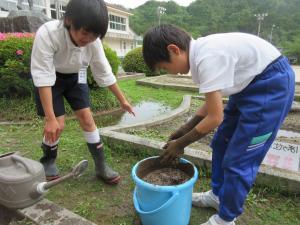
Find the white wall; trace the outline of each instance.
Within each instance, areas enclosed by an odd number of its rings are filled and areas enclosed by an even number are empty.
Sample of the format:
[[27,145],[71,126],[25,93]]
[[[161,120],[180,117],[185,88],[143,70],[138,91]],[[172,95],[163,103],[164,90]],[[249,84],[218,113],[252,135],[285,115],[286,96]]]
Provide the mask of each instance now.
[[10,12],[5,11],[1,11],[0,9],[0,17],[7,17],[9,13]]
[[[117,53],[118,57],[123,57],[130,51],[134,48],[136,47],[134,42],[133,48],[132,48],[131,43],[135,41],[133,40],[120,39],[114,38],[104,38],[103,42],[106,44],[111,48]],[[126,44],[126,49],[124,49],[124,41]]]

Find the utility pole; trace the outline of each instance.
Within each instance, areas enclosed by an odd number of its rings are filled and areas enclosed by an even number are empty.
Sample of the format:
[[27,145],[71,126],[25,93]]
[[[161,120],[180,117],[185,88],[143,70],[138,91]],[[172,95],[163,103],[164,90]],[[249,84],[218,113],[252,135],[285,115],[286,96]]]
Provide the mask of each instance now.
[[157,11],[158,19],[158,23],[160,26],[161,16],[163,14],[165,14],[166,10],[166,8],[159,6],[158,5]]
[[269,42],[272,43],[272,39],[273,31],[276,26],[275,24],[272,24],[270,35],[270,39]]
[[253,15],[257,18],[258,22],[258,29],[257,36],[261,36],[260,35],[261,24],[264,19],[264,17],[268,16],[268,13],[264,13],[260,14],[255,14]]

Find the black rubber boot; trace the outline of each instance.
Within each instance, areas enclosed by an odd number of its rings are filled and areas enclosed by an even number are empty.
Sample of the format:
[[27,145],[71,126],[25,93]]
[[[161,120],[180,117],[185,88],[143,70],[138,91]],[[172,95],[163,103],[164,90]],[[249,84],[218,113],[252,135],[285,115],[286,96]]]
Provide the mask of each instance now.
[[43,151],[43,156],[40,160],[41,163],[43,164],[46,177],[47,181],[52,180],[59,178],[59,172],[56,166],[55,162],[57,155],[58,145],[53,146],[51,147],[43,143],[42,143],[41,147]]
[[96,176],[100,178],[105,182],[109,184],[117,184],[120,180],[121,177],[120,177],[119,173],[110,168],[105,162],[105,160],[103,144],[104,143],[101,142],[92,144],[87,142],[88,148],[93,158],[95,165]]

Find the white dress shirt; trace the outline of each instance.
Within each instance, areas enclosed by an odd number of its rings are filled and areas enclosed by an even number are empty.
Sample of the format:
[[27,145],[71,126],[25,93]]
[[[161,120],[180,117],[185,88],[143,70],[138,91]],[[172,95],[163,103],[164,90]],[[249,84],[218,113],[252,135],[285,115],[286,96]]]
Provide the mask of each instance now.
[[89,65],[92,71],[93,77],[99,86],[104,87],[109,86],[115,83],[116,79],[112,72],[111,67],[105,55],[102,43],[98,37],[94,42],[93,42],[83,47],[79,47],[75,46],[70,37],[69,31],[63,26],[63,21],[56,20],[54,21],[49,21],[41,26],[36,33],[33,45],[31,59],[31,72],[34,84],[36,87],[53,86],[56,80],[56,71],[65,74],[78,73],[80,69]]
[[238,93],[244,89],[258,74],[262,73],[265,68],[273,61],[281,55],[279,51],[272,45],[266,41],[254,35],[242,33],[223,33],[219,34],[215,34],[200,38],[196,40],[191,40],[189,54],[190,69],[193,81],[199,85],[199,93],[205,93],[220,90],[224,96],[227,96]]

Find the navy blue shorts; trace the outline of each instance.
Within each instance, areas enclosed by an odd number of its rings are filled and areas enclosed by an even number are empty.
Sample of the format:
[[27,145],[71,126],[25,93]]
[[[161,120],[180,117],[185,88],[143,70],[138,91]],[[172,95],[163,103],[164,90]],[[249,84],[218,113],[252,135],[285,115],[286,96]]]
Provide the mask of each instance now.
[[[87,84],[78,84],[78,74],[62,74],[56,71],[56,81],[52,89],[52,94],[53,106],[54,112],[56,117],[61,116],[65,114],[64,97],[70,105],[73,110],[76,111],[81,109],[90,107],[89,93],[89,89]],[[43,108],[40,99],[38,88],[35,88],[37,113],[40,116],[45,116]]]

